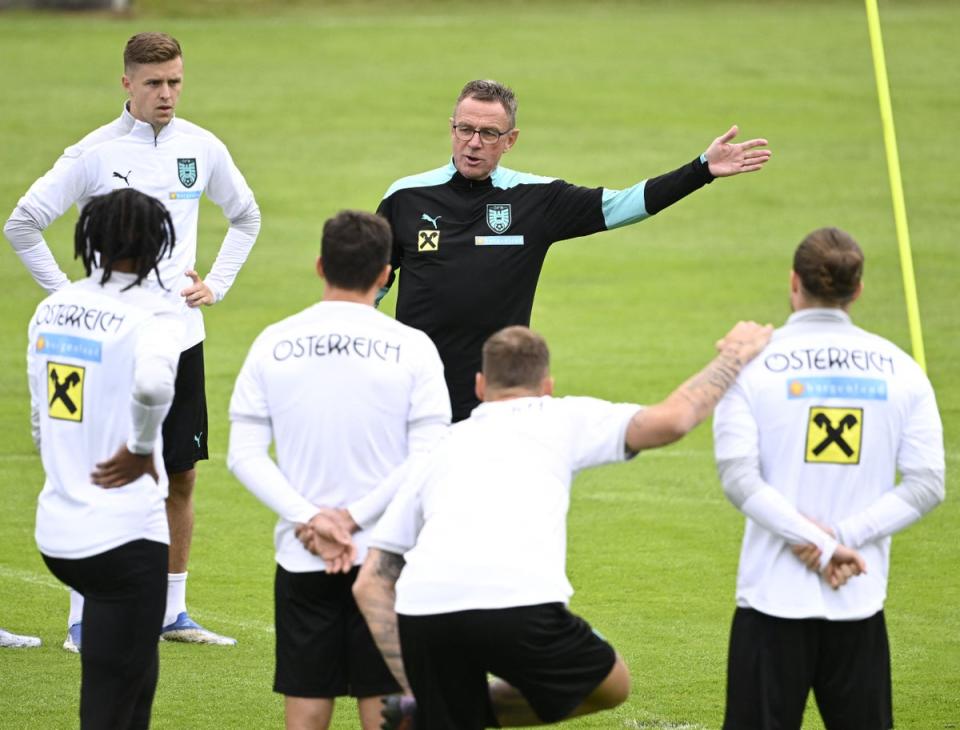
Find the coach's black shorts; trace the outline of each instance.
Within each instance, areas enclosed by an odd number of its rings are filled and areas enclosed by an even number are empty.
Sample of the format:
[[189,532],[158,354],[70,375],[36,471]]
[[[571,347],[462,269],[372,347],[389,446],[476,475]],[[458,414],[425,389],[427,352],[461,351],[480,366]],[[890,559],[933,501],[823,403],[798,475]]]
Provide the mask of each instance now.
[[288,696],[312,698],[332,698],[340,696],[367,697],[399,692],[400,688],[392,676],[376,646],[352,595],[352,587],[358,572],[358,566],[346,574],[329,574],[322,572],[291,573],[277,564],[275,583],[276,662],[274,691]]
[[207,407],[205,395],[205,379],[203,347],[202,341],[180,353],[173,401],[162,427],[164,466],[168,474],[175,474],[191,470],[197,461],[208,459],[207,440]]
[[737,608],[733,620],[728,661],[728,679],[724,730],[800,729],[809,690],[813,689],[826,730],[888,730],[893,726],[889,650],[883,611],[859,621],[830,621],[819,619],[781,619],[747,608]]
[[616,656],[612,647],[595,633],[586,622],[571,613],[560,603],[500,609],[475,610],[423,616],[398,615],[404,666],[417,702],[417,730],[474,730],[499,726],[490,704],[487,686],[487,672],[498,676],[522,693],[542,722],[556,722],[566,717],[600,685],[614,667]]

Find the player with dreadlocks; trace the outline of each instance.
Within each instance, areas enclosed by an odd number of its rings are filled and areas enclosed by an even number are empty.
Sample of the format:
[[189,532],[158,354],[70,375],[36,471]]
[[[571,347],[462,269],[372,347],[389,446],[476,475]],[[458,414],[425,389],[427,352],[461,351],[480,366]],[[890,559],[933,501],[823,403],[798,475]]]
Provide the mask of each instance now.
[[49,570],[59,579],[84,596],[80,712],[81,728],[147,728],[158,675],[157,644],[163,623],[167,581],[169,530],[165,505],[169,482],[162,462],[161,425],[172,401],[183,325],[157,288],[143,284],[162,258],[171,253],[176,238],[169,214],[160,202],[131,188],[90,199],[76,226],[75,253],[83,262],[88,276],[57,291],[38,306],[29,326],[28,363],[33,432],[46,475],[37,510],[36,541]]
[[170,214],[161,202],[127,187],[93,199],[82,211],[75,230],[75,258],[80,258],[89,277],[95,268],[102,270],[101,285],[109,281],[113,270],[123,271],[130,267],[137,276],[124,290],[140,284],[153,271],[161,288],[167,289],[160,276],[159,261],[171,255],[175,241],[175,230]]

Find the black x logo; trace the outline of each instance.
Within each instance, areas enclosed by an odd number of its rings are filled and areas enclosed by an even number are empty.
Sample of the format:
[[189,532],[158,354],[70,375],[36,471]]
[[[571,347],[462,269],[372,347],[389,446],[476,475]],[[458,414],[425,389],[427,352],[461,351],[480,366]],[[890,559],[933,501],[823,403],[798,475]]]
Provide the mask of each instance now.
[[63,383],[60,383],[58,374],[55,369],[51,369],[50,373],[50,377],[54,385],[54,393],[48,405],[52,406],[56,400],[61,400],[71,415],[77,412],[77,408],[75,404],[68,394],[67,391],[80,383],[80,376],[75,372],[70,372],[67,376]]
[[439,233],[438,231],[419,231],[419,250],[437,250]]
[[817,413],[813,418],[813,422],[821,428],[826,431],[827,435],[822,442],[812,449],[812,455],[819,456],[831,443],[835,444],[849,457],[853,456],[854,451],[842,437],[843,431],[857,425],[858,419],[853,415],[848,413],[841,418],[836,428],[834,428],[828,416],[823,413]]

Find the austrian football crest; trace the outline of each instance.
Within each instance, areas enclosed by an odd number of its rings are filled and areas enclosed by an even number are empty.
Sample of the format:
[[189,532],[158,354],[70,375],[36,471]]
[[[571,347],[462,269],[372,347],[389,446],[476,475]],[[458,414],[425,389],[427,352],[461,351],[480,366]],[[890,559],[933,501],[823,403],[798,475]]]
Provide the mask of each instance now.
[[178,158],[178,174],[180,182],[186,187],[189,188],[193,186],[197,179],[197,164],[195,158]]
[[486,206],[487,212],[487,224],[494,233],[501,234],[509,228],[512,222],[511,208],[511,204],[489,204]]

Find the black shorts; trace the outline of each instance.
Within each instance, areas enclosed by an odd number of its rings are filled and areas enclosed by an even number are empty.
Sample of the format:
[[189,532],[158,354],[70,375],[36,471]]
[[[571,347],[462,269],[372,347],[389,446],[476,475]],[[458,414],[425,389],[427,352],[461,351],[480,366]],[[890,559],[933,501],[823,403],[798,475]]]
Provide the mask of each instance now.
[[499,677],[521,692],[542,722],[556,722],[569,716],[604,680],[614,667],[616,655],[612,647],[595,633],[585,621],[571,613],[560,603],[500,609],[475,610],[423,616],[398,615],[398,623],[405,670],[417,701],[417,730],[474,730],[499,726],[489,701],[487,672]]
[[359,569],[355,566],[348,574],[329,574],[321,572],[292,573],[277,565],[275,583],[276,662],[274,691],[288,696],[312,698],[332,698],[341,696],[366,697],[397,693],[400,689],[387,667],[353,598],[352,587]]
[[164,467],[169,475],[191,470],[197,461],[208,459],[207,440],[207,407],[205,393],[205,381],[203,341],[180,353],[173,401],[162,427]]
[[734,614],[728,660],[728,678],[724,730],[800,729],[809,691],[813,689],[826,730],[888,730],[893,726],[889,650],[883,611],[859,621],[830,621],[819,619],[781,619],[747,608],[738,608]]

